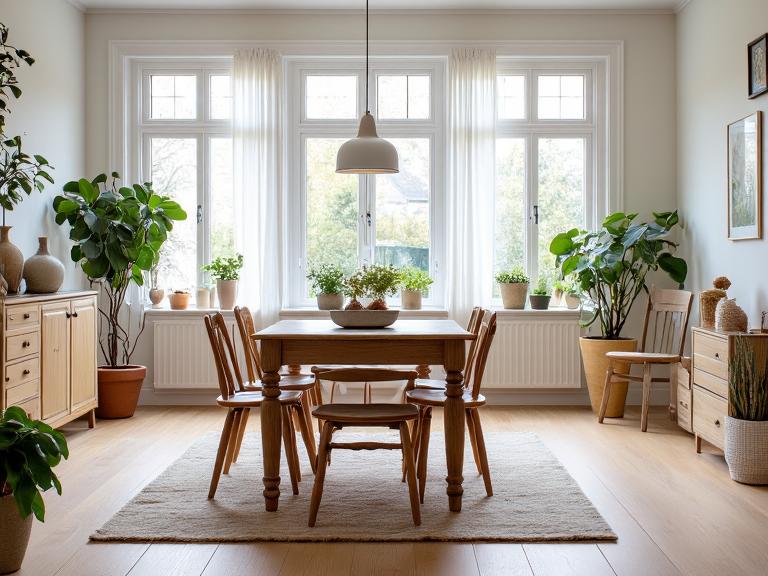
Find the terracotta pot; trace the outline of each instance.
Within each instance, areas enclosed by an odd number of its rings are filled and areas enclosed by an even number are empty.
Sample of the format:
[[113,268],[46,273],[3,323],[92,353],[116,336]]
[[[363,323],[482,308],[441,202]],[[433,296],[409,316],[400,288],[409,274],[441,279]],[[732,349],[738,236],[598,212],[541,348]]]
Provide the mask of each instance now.
[[564,299],[565,304],[568,309],[578,309],[581,302],[579,296],[572,294],[565,294]]
[[15,245],[11,243],[9,237],[11,226],[0,226],[0,271],[7,282],[8,286],[8,293],[17,293],[21,284],[24,262],[23,254]]
[[525,305],[528,288],[528,283],[500,283],[499,285],[504,308],[507,309],[524,309]]
[[104,419],[110,419],[127,418],[133,416],[138,402],[140,392],[146,373],[146,367],[139,365],[128,365],[116,367],[109,367],[103,366],[98,368],[98,406],[96,410],[96,417]]
[[549,307],[551,297],[548,295],[536,295],[532,294],[529,297],[531,309],[538,310],[547,310]]
[[33,293],[55,293],[61,286],[64,279],[64,265],[56,258],[48,252],[47,237],[39,237],[39,248],[36,254],[28,259],[24,264],[23,273],[23,277],[26,282],[26,292]]
[[317,298],[318,310],[339,310],[343,308],[344,302],[344,295],[340,292],[335,294],[318,294]]
[[187,309],[190,299],[190,293],[181,293],[173,292],[168,295],[171,310],[182,310]]
[[238,280],[217,280],[217,289],[220,309],[225,310],[230,310],[234,308],[237,297]]
[[12,495],[0,497],[0,525],[2,529],[2,538],[0,538],[0,574],[8,574],[20,570],[28,544],[34,515],[30,514],[27,518],[21,518],[15,499]]
[[420,310],[422,307],[422,291],[415,290],[402,289],[401,294],[401,307],[405,310]]
[[[635,352],[638,340],[634,339],[606,340],[602,338],[580,337],[580,343],[583,365],[587,383],[590,400],[593,412],[597,414],[601,405],[604,385],[609,362],[605,355],[607,352],[614,351]],[[605,416],[614,418],[623,417],[628,385],[627,381],[613,381],[610,397]],[[614,371],[620,374],[629,372],[629,364],[617,364]]]
[[158,289],[154,288],[149,290],[149,297],[153,307],[159,307],[165,295],[165,291],[162,289]]

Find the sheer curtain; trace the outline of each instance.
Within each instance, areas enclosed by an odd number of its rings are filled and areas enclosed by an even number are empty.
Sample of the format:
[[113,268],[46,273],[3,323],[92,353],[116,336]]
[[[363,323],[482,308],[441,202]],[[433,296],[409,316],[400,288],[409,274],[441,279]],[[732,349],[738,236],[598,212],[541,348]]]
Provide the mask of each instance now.
[[472,307],[477,305],[490,306],[492,294],[494,201],[495,175],[496,56],[494,50],[465,48],[453,50],[449,64],[449,100],[448,139],[449,159],[447,201],[448,264],[447,268],[448,306],[452,317],[463,324],[468,320]]
[[280,54],[274,50],[265,48],[236,50],[234,57],[233,82],[233,140],[236,243],[245,260],[240,283],[240,301],[251,307],[257,326],[265,326],[277,320],[280,306],[280,276],[279,272],[280,250],[279,204],[281,179],[281,122],[282,68]]

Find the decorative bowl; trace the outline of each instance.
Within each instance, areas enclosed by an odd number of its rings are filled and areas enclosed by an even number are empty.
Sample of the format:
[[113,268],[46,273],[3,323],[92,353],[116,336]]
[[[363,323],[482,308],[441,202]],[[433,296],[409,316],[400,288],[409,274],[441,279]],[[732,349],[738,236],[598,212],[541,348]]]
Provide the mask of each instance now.
[[331,310],[330,313],[331,320],[336,324],[344,328],[383,328],[389,326],[395,322],[399,315],[399,310]]

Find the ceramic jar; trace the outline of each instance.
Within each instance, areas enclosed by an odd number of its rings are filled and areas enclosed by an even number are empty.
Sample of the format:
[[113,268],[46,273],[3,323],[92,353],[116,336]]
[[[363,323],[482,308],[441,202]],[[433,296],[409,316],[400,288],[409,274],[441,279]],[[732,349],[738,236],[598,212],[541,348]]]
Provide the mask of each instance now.
[[64,278],[64,265],[56,258],[48,253],[47,237],[39,237],[39,248],[36,254],[28,259],[24,264],[23,273],[23,277],[26,282],[26,291],[30,293],[36,293],[40,294],[56,292],[62,285]]
[[18,293],[21,282],[24,264],[24,260],[23,255],[19,248],[12,244],[9,237],[11,226],[0,226],[0,272],[8,283],[8,293]]

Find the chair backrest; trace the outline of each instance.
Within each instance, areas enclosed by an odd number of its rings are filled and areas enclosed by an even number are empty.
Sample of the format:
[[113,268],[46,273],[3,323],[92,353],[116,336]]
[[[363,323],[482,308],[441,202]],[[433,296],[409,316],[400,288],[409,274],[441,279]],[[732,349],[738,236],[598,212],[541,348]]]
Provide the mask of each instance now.
[[243,390],[243,382],[236,356],[236,352],[229,335],[225,320],[219,312],[211,315],[205,315],[204,320],[216,367],[220,390],[222,397],[226,399],[238,392]]
[[471,340],[467,352],[464,369],[465,387],[470,380],[473,369],[475,353],[476,353],[478,340],[477,337],[485,315],[485,310],[481,307],[474,307],[471,314],[467,327],[467,331],[475,335],[475,339]]
[[690,291],[670,289],[651,289],[648,301],[639,351],[679,355],[683,354],[693,295]]
[[418,373],[414,370],[402,370],[371,368],[356,368],[342,368],[327,370],[316,372],[318,378],[329,381],[346,383],[365,382],[390,382],[407,381],[406,389],[413,389],[415,385],[415,381],[418,377]]
[[244,355],[248,378],[249,382],[255,382],[263,378],[263,371],[261,365],[259,352],[256,343],[250,336],[256,332],[252,314],[247,307],[242,307],[236,306],[234,309],[234,314],[244,350]]
[[479,331],[477,349],[474,362],[474,372],[472,376],[471,393],[473,398],[477,398],[480,393],[484,373],[489,353],[496,331],[497,314],[494,312],[486,311],[485,316]]

